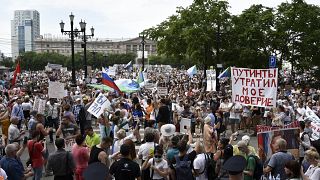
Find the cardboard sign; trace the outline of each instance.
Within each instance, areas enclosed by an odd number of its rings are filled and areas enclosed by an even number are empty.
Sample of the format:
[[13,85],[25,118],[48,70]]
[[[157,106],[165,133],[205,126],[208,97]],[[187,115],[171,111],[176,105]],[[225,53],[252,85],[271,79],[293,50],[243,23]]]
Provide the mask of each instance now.
[[37,110],[39,114],[45,114],[45,112],[46,102],[48,101],[41,99],[39,101],[38,109]]
[[168,91],[167,87],[157,87],[158,95],[160,96],[164,96],[168,95]]
[[65,150],[69,152],[71,152],[73,146],[76,142],[75,139],[67,139],[69,140],[65,140]]
[[192,128],[191,127],[191,119],[186,118],[182,118],[180,122],[180,133],[185,134],[187,134],[188,133],[188,129]]
[[65,91],[64,88],[64,83],[49,81],[49,85],[48,92],[49,98],[53,98],[62,99],[64,96]]
[[104,112],[104,110],[110,103],[107,99],[103,94],[100,94],[91,105],[88,110],[88,112],[95,116],[95,117],[99,118],[102,113]]
[[237,102],[244,105],[248,106],[248,105],[252,106],[265,107],[276,107],[276,102],[278,82],[278,68],[272,69],[257,69],[239,68],[231,67],[232,91],[232,102],[236,103]]

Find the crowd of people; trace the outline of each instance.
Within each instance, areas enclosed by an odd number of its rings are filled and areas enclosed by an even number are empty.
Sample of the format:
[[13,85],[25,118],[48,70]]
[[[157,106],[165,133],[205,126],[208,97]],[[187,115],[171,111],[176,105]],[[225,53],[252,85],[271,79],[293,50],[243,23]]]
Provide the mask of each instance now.
[[[5,75],[1,77],[0,117],[2,134],[0,144],[1,155],[0,166],[0,179],[17,180],[31,178],[37,180],[53,175],[55,180],[111,179],[120,180],[138,179],[147,180],[200,180],[229,179],[238,180],[271,179],[320,180],[320,164],[319,147],[312,135],[312,121],[305,112],[307,107],[320,117],[320,91],[311,87],[279,86],[276,109],[242,105],[231,101],[231,93],[228,78],[220,81],[219,91],[206,91],[205,84],[202,80],[202,72],[190,77],[185,70],[161,67],[148,67],[145,86],[136,92],[126,93],[110,92],[86,86],[80,72],[77,72],[77,86],[69,85],[70,75],[57,72],[23,72],[14,87],[10,87],[9,76]],[[275,152],[268,160],[261,157],[256,144],[249,142],[257,136],[257,125],[276,127],[283,127],[293,122],[299,122],[299,158],[288,152],[287,141],[283,138],[277,139],[274,146]],[[57,81],[66,83],[67,95],[62,99],[48,98],[48,81]],[[92,104],[100,94],[104,95],[109,103],[100,117],[93,116],[88,110]],[[121,66],[117,66],[117,74],[113,78],[134,78],[131,71]],[[35,108],[36,99],[46,100],[44,109]],[[168,91],[167,95],[159,95],[156,87],[166,87]],[[100,72],[94,72],[94,77],[90,80],[97,83],[101,82]],[[24,152],[28,154],[26,164],[22,158]],[[49,150],[50,143],[55,146],[55,150]],[[188,125],[180,123],[187,120]]]

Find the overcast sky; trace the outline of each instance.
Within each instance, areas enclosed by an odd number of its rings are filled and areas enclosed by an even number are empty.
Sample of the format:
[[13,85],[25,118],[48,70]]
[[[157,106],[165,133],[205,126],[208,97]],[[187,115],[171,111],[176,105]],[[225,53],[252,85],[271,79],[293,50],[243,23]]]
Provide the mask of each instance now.
[[[138,33],[147,28],[157,25],[171,15],[174,14],[177,6],[181,6],[185,7],[191,4],[193,0],[0,0],[0,51],[4,52],[6,56],[11,56],[10,35],[11,37],[11,24],[10,22],[13,18],[14,10],[34,9],[39,11],[40,15],[40,33],[43,34],[61,35],[60,30],[59,23],[62,19],[66,24],[64,29],[69,30],[69,15],[72,11],[75,16],[75,25],[79,28],[78,22],[83,18],[87,23],[87,27],[93,26],[95,29],[95,36],[99,38],[132,38],[138,36]],[[245,9],[249,8],[252,4],[262,4],[269,7],[275,7],[285,0],[229,0],[231,14],[239,14]],[[320,5],[320,0],[305,0],[309,3]]]

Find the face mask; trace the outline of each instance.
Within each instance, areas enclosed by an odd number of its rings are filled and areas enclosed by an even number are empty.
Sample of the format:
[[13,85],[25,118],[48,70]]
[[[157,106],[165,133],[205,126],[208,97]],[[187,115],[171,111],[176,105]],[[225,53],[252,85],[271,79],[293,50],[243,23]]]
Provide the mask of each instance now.
[[157,157],[154,158],[156,162],[161,162],[162,161],[162,157],[158,158],[159,157],[155,158]]

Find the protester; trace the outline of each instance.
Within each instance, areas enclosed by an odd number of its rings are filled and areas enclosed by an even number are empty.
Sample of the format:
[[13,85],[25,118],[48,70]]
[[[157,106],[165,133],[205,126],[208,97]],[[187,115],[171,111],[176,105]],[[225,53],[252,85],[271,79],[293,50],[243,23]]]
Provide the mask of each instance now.
[[100,144],[96,145],[95,145],[91,148],[90,155],[89,164],[96,162],[100,162],[108,166],[109,168],[110,164],[108,157],[108,153],[110,152],[106,152],[112,145],[112,139],[109,137],[104,137],[106,138],[102,138]]
[[100,142],[100,136],[94,132],[92,127],[90,126],[89,126],[85,128],[85,134],[86,134],[85,139],[85,143],[89,148],[93,148],[92,147],[99,144]]
[[306,161],[310,163],[310,165],[308,169],[305,173],[303,177],[307,180],[315,180],[320,179],[320,158],[319,154],[316,150],[315,148],[311,148],[310,150],[306,151],[305,156]]
[[268,164],[266,168],[263,170],[265,174],[272,173],[271,175],[274,177],[280,177],[280,179],[286,179],[287,177],[285,173],[284,166],[287,162],[294,159],[293,155],[289,152],[287,152],[287,143],[284,139],[280,138],[281,139],[277,139],[275,143],[276,149],[276,153],[272,155]]
[[29,167],[25,170],[22,163],[20,159],[16,157],[18,149],[16,145],[12,144],[8,144],[5,149],[6,155],[0,160],[0,164],[1,168],[5,171],[8,177],[8,179],[13,180],[19,180],[28,178],[33,176],[33,173],[31,168],[29,168]]
[[38,131],[34,131],[32,135],[32,139],[28,141],[28,148],[29,156],[32,161],[31,163],[34,173],[34,180],[40,180],[42,177],[42,172],[44,164],[44,159],[43,155],[46,151],[45,147],[42,145],[44,140],[40,139],[40,132]]
[[88,166],[89,156],[89,150],[85,145],[85,138],[80,134],[78,134],[75,139],[76,143],[76,144],[73,145],[72,150],[72,155],[75,162],[76,167],[75,172],[75,179],[78,180],[84,180],[83,176],[82,175],[84,171]]
[[120,149],[120,154],[121,152],[122,158],[118,161],[117,161],[111,165],[110,170],[110,175],[114,176],[115,180],[122,180],[126,179],[127,180],[140,180],[140,168],[138,164],[131,159],[130,152],[130,146],[126,144],[123,144]]
[[47,169],[53,171],[54,179],[55,180],[73,180],[73,176],[75,168],[75,164],[71,153],[70,153],[64,149],[65,145],[65,140],[61,138],[57,138],[55,141],[55,144],[57,148],[57,151],[52,154],[50,154],[47,165]]
[[9,135],[8,138],[10,144],[14,142],[16,142],[20,143],[21,139],[22,141],[23,136],[25,133],[25,131],[20,131],[18,128],[19,123],[19,119],[18,118],[14,116],[15,117],[11,117],[10,122],[11,120],[11,123],[9,127],[8,134]]

